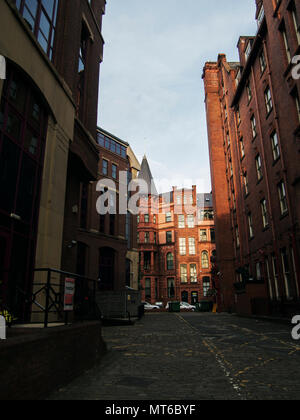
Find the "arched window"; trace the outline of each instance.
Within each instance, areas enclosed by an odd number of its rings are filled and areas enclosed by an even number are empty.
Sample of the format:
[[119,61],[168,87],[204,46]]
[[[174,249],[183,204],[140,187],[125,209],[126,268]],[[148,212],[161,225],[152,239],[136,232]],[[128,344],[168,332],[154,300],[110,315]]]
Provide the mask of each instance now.
[[173,270],[174,268],[174,255],[172,253],[168,253],[167,256],[167,270]]
[[202,268],[204,269],[208,269],[209,267],[209,258],[208,253],[207,251],[203,251],[202,254],[201,261],[202,259]]
[[[30,292],[33,280],[31,270],[34,264],[39,216],[40,197],[48,121],[48,109],[43,97],[28,76],[8,61],[6,78],[4,82],[0,104],[0,235],[0,271],[4,268],[8,270],[4,277],[0,272],[0,293],[5,304],[9,305],[10,309],[18,318],[23,319],[25,306],[21,304],[21,299],[17,298],[15,285],[24,292]],[[14,274],[8,274],[10,270],[17,269],[18,277]],[[12,216],[17,222],[13,222]],[[8,276],[12,276],[11,282]]]

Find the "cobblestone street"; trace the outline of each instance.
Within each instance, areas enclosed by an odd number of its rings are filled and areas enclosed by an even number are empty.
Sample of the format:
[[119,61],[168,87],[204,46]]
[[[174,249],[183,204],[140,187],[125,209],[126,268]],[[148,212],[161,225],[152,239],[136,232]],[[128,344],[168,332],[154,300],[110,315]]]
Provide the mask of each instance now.
[[292,326],[241,318],[226,314],[207,314],[191,313],[167,314],[148,314],[133,326],[104,328],[103,332],[109,351],[100,365],[87,372],[68,386],[49,396],[49,400],[166,400],[170,401],[192,400],[289,399],[299,399],[300,391],[300,373],[299,369],[300,343],[291,339]]

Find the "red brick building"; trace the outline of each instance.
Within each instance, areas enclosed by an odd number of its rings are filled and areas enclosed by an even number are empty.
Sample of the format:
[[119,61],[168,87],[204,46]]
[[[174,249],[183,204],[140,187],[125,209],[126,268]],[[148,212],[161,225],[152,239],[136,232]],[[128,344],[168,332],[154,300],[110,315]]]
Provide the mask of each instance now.
[[238,44],[240,63],[228,63],[225,55],[219,55],[217,63],[206,63],[203,76],[205,86],[207,118],[215,216],[218,267],[222,308],[248,314],[289,314],[295,312],[299,304],[300,272],[299,250],[300,246],[300,104],[300,80],[292,77],[293,71],[292,57],[300,53],[300,9],[298,1],[257,1],[257,16],[258,30],[256,36],[240,37]]
[[[137,227],[137,217],[129,213],[121,215],[119,210],[120,194],[127,194],[127,185],[132,178],[136,178],[140,166],[128,143],[102,129],[98,128],[97,134],[99,161],[97,176],[97,182],[82,184],[81,191],[80,220],[80,228],[77,233],[77,263],[76,272],[94,279],[99,279],[99,291],[119,291],[124,290],[126,285],[138,289],[138,250],[136,233]],[[100,215],[97,210],[97,201],[103,192],[107,192],[112,210]]]
[[[214,287],[212,276],[212,268],[211,259],[214,255],[215,249],[215,243],[214,220],[212,206],[211,194],[197,194],[196,186],[189,190],[180,190],[174,187],[172,192],[166,194],[158,195],[154,189],[151,195],[143,195],[140,200],[140,215],[138,219],[138,238],[140,254],[140,270],[142,294],[142,299],[152,303],[161,302],[165,304],[169,301],[183,301],[194,304],[207,297]],[[153,178],[146,158],[143,159],[139,178],[145,180],[149,187]]]

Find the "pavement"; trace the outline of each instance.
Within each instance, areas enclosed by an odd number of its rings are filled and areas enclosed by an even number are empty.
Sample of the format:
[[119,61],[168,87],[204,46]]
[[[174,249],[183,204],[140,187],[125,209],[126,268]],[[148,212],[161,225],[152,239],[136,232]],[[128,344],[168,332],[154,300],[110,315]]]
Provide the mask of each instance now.
[[291,335],[292,325],[281,325],[267,321],[243,318],[227,314],[182,313],[178,314],[167,313],[155,314],[147,313],[144,318],[131,326],[103,327],[103,335],[109,349],[102,362],[67,386],[59,389],[48,397],[49,400],[84,400],[121,401],[157,400],[161,401],[214,400],[300,400],[300,341],[294,341]]

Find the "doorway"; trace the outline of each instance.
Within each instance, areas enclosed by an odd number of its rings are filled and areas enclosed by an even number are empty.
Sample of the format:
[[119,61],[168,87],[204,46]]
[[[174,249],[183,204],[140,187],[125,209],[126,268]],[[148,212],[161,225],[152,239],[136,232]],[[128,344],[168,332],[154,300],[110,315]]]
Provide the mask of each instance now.
[[114,290],[115,263],[115,251],[110,248],[101,248],[99,251],[99,290],[112,291]]

